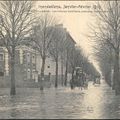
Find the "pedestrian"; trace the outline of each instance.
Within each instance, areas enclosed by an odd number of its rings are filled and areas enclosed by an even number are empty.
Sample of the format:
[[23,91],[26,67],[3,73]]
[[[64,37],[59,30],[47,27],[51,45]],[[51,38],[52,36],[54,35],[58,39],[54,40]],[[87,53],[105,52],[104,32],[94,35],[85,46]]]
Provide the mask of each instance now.
[[100,85],[100,74],[98,77],[98,82]]
[[88,86],[89,76],[86,74],[85,86],[86,89],[88,89]]
[[96,82],[96,76],[94,74],[93,79],[93,86]]
[[80,83],[81,91],[84,86],[84,83],[85,77],[84,73],[81,73],[79,79],[80,77]]

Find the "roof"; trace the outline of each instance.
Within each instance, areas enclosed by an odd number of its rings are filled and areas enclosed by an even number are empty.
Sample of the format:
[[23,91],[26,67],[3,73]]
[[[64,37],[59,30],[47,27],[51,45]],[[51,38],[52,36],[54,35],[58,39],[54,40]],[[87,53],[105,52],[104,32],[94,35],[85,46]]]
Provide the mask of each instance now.
[[74,40],[70,34],[68,32],[68,36],[73,43],[76,44],[75,40]]

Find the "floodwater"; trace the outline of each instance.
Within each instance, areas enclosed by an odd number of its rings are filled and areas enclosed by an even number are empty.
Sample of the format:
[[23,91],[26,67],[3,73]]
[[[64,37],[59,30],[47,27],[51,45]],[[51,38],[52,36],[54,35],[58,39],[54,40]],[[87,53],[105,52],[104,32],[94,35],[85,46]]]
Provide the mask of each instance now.
[[12,97],[9,95],[9,89],[4,88],[4,89],[0,88],[0,119],[18,119],[23,118],[27,119],[31,118],[38,119],[50,119],[54,118],[63,119],[104,119],[108,118],[111,119],[115,119],[120,118],[120,96],[116,96],[114,95],[114,91],[110,90],[112,89],[106,85],[104,81],[102,81],[101,86],[98,85],[94,86],[90,81],[88,90],[83,90],[81,91],[78,87],[73,90],[71,90],[68,86],[67,88],[61,87],[56,89],[54,88],[47,88],[43,90],[45,91],[40,91],[39,88],[31,88],[17,89],[17,95],[16,95]]

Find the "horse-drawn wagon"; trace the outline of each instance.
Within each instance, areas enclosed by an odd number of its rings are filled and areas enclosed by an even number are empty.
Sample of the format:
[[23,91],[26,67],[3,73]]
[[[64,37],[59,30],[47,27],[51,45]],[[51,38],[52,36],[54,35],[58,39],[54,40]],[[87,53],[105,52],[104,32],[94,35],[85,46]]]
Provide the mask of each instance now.
[[81,67],[76,67],[74,71],[74,73],[73,77],[70,81],[71,90],[72,89],[76,87],[80,87],[81,89],[86,86],[85,81],[86,81],[86,77],[84,72],[82,71]]

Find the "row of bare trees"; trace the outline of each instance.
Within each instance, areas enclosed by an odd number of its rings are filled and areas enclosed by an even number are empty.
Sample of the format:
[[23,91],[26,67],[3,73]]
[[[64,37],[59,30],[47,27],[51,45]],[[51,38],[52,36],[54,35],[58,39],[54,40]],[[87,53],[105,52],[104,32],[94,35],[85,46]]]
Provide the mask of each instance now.
[[96,52],[97,60],[100,60],[99,61],[101,68],[102,71],[105,76],[106,79],[111,86],[111,74],[112,68],[114,71],[113,75],[113,79],[112,86],[114,90],[115,88],[115,91],[116,95],[120,94],[120,86],[119,65],[119,60],[120,54],[119,56],[120,46],[120,2],[117,0],[113,1],[108,1],[98,2],[98,6],[99,6],[96,14],[96,18],[98,22],[97,21],[97,26],[92,29],[93,33],[93,35],[91,35],[92,39],[94,39],[96,43],[96,49],[95,47]]
[[[34,41],[33,47],[35,47],[39,52],[41,56],[42,62],[41,73],[41,77],[44,77],[45,61],[48,54],[48,50],[49,50],[49,54],[53,57],[56,63],[56,76],[55,87],[57,87],[58,71],[58,64],[59,54],[63,52],[65,47],[64,41],[66,36],[66,34],[65,30],[64,30],[58,26],[56,26],[56,23],[54,18],[47,15],[47,14],[43,16],[37,17],[36,17],[34,12],[33,11],[34,5],[33,3],[35,2],[27,1],[22,0],[24,1],[1,1],[0,4],[0,34],[1,40],[4,45],[7,49],[10,57],[11,85],[11,90],[10,94],[12,95],[16,94],[15,85],[15,51],[16,47],[22,44],[28,42],[24,38],[29,36],[32,35],[31,39]],[[55,41],[51,43],[51,41]]]
[[[67,43],[65,40],[66,40],[66,34],[65,29],[62,28],[58,26],[56,26],[56,22],[54,18],[46,14],[46,15],[38,17],[37,15],[36,17],[34,11],[33,13],[34,7],[34,2],[28,1],[14,1],[10,0],[12,1],[1,1],[0,4],[0,37],[2,42],[7,49],[9,54],[10,58],[11,85],[11,89],[10,94],[12,95],[16,94],[15,85],[15,53],[16,47],[22,44],[29,42],[31,42],[32,47],[36,48],[39,52],[41,56],[42,62],[41,73],[41,77],[44,77],[45,62],[49,50],[49,53],[54,59],[56,63],[56,76],[55,87],[57,87],[58,73],[58,60],[61,53],[61,56],[64,56],[66,47]],[[25,37],[29,37],[30,36],[32,40],[33,41],[26,41]],[[66,71],[66,76],[67,74],[67,69]],[[68,54],[68,50],[66,50],[67,52]],[[66,62],[67,64],[67,59]],[[51,42],[52,40],[52,44]]]
[[[33,34],[31,35],[33,39],[32,40],[32,47],[36,48],[39,52],[41,56],[42,60],[41,75],[42,78],[44,78],[45,65],[47,56],[50,56],[55,62],[56,69],[55,72],[55,86],[57,89],[58,85],[58,68],[60,67],[59,64],[60,58],[61,60],[61,77],[62,85],[67,85],[67,81],[68,67],[68,62],[69,62],[68,58],[70,51],[70,49],[75,48],[75,42],[71,37],[70,35],[63,26],[62,24],[57,24],[54,17],[49,15],[50,14],[45,14],[38,20],[37,24],[33,28]],[[63,70],[63,66],[66,65],[65,77],[65,81],[63,77],[64,75]],[[43,89],[43,86],[41,86],[41,89]]]
[[[55,86],[56,88],[58,85],[58,62],[61,57],[61,61],[62,65],[61,68],[62,78],[61,76],[62,82],[62,86],[64,83],[65,87],[67,84],[67,80],[68,70],[72,68],[72,72],[76,66],[80,66],[83,62],[79,62],[82,60],[83,56],[81,53],[81,50],[76,50],[75,47],[75,43],[68,32],[60,25],[57,25],[57,23],[54,17],[49,16],[48,14],[44,14],[43,16],[40,16],[35,12],[34,7],[34,2],[25,0],[19,1],[9,0],[11,1],[1,1],[0,4],[0,40],[6,48],[10,57],[10,67],[11,87],[10,94],[13,95],[17,94],[16,93],[15,84],[15,57],[16,47],[17,47],[22,44],[22,45],[27,43],[28,44],[38,51],[41,57],[42,61],[41,74],[41,78],[44,78],[45,65],[47,56],[50,55],[54,60],[56,64],[56,68],[55,73],[56,73]],[[65,81],[63,78],[63,68],[64,64],[66,65],[65,76]],[[41,89],[43,89],[43,86],[41,86]],[[30,39],[25,39],[26,37]],[[72,45],[71,43],[70,41],[72,41]]]

